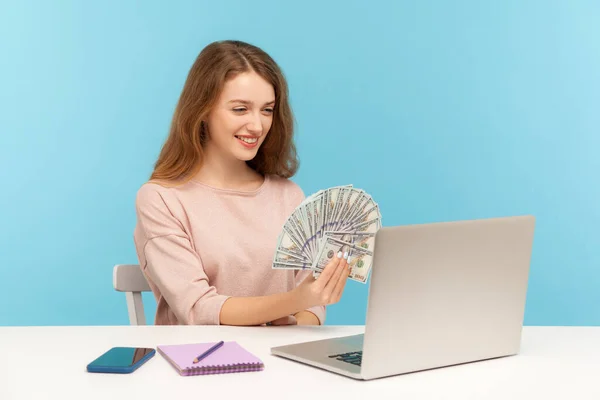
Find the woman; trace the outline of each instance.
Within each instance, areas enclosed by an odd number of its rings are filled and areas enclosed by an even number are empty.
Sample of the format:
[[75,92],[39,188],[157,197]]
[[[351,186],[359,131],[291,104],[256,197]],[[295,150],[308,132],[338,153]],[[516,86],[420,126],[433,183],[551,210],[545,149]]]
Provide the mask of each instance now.
[[349,270],[346,255],[338,254],[316,280],[309,271],[271,269],[271,265],[279,234],[286,219],[304,199],[304,192],[289,178],[295,174],[298,164],[293,138],[293,118],[289,103],[285,78],[276,63],[260,48],[238,41],[222,41],[210,44],[200,53],[189,73],[175,111],[169,135],[160,153],[150,180],[139,189],[136,199],[137,222],[134,237],[139,262],[157,301],[156,324],[223,324],[227,325],[298,324],[322,324],[325,319],[325,306],[338,302],[344,289]]

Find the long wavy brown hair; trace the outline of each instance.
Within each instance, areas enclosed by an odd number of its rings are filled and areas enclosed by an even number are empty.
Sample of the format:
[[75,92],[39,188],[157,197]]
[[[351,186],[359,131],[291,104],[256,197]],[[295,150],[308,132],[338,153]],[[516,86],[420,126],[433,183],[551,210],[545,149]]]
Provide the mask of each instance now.
[[286,178],[293,176],[297,171],[299,163],[293,138],[294,130],[294,118],[289,102],[288,86],[285,77],[278,65],[266,52],[255,46],[241,41],[227,40],[210,43],[201,51],[190,70],[173,115],[169,134],[162,148],[149,180],[170,183],[185,183],[195,175],[202,166],[204,147],[208,134],[205,121],[220,95],[225,83],[241,73],[253,71],[274,86],[275,98],[272,125],[266,138],[253,159],[246,163],[261,175],[273,174]]

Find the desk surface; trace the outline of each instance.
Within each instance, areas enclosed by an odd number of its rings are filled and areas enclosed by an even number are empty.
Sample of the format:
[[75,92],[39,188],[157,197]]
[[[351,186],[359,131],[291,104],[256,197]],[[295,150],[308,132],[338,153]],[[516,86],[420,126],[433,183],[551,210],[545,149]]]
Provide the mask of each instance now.
[[[86,398],[91,399],[125,398],[130,399],[207,399],[207,395],[216,398],[308,399],[319,398],[339,399],[358,398],[433,399],[600,399],[600,387],[597,383],[600,376],[600,327],[524,327],[521,353],[515,356],[367,381],[358,381],[326,371],[270,355],[271,346],[363,333],[364,326],[329,326],[315,327],[297,326],[275,327],[185,326],[119,326],[113,327],[89,326],[85,327],[0,327],[0,399]],[[264,360],[265,370],[261,372],[182,377],[158,354],[131,375],[86,373],[86,364],[113,346],[138,346],[155,347],[160,344],[219,341],[235,340]]]

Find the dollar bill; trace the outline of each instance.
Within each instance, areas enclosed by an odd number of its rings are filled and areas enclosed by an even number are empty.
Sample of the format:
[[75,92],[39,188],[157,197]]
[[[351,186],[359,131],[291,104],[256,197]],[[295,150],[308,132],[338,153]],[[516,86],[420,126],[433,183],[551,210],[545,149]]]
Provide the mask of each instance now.
[[294,236],[289,233],[288,229],[284,226],[282,233],[280,235],[279,240],[276,247],[276,251],[282,251],[288,254],[293,254],[300,258],[305,258],[304,254],[302,250],[302,244],[300,244]]
[[363,190],[355,188],[351,185],[342,185],[319,191],[307,197],[298,205],[287,219],[277,239],[277,244],[273,259],[273,269],[312,269],[315,276],[319,275],[324,267],[340,251],[349,253],[351,266],[350,279],[365,283],[372,265],[372,258],[377,230],[381,227],[381,215],[377,203]]
[[351,220],[355,218],[358,213],[359,215],[361,211],[364,210],[365,205],[371,200],[371,196],[365,192],[363,190],[357,197],[357,198],[346,218],[346,220]]
[[314,238],[314,223],[316,216],[313,209],[312,204],[306,204],[303,208],[306,218],[305,224],[307,229],[307,234],[308,238],[307,240],[309,244],[311,250],[311,254],[314,254],[316,250]]
[[336,222],[337,215],[339,214],[339,209],[343,192],[353,187],[353,185],[344,185],[331,188],[327,189],[328,195],[328,202],[327,219],[326,230]]
[[336,239],[329,237],[324,237],[321,241],[319,254],[315,259],[311,267],[316,270],[322,271],[329,262],[340,252],[344,253],[348,251],[347,244]]
[[361,213],[360,215],[356,216],[347,222],[346,226],[350,227],[361,223],[365,221],[370,220],[376,218],[382,218],[380,213],[378,204],[373,204],[372,206]]
[[376,232],[333,232],[329,231],[325,232],[325,236],[331,237],[339,240],[345,242],[350,243],[356,246],[372,251],[374,250]]
[[292,269],[303,270],[312,268],[310,263],[301,263],[285,262],[287,263],[281,262],[273,262],[272,267],[274,269]]
[[274,262],[289,263],[310,263],[312,264],[310,260],[297,254],[291,253],[281,250],[277,250],[277,251],[274,258]]
[[333,226],[334,229],[339,227],[343,222],[347,204],[348,200],[352,194],[353,188],[341,188],[338,201],[338,208],[336,216],[336,221]]
[[362,247],[352,245],[352,244],[339,241],[338,245],[345,244],[349,253],[348,262],[349,263],[350,273],[348,279],[354,280],[362,283],[366,283],[373,261],[373,251]]
[[355,250],[351,250],[350,260],[349,262],[350,270],[350,274],[348,278],[362,283],[366,283],[373,261],[373,254],[371,253],[363,252]]
[[330,205],[331,200],[330,199],[330,192],[331,191],[327,190],[323,193],[323,203],[322,207],[323,217],[323,225],[322,230],[328,230],[329,226]]
[[327,264],[338,252],[347,253],[351,255],[353,254],[364,253],[372,256],[373,252],[370,250],[362,248],[351,243],[339,240],[332,237],[323,237],[322,244],[319,254],[315,260],[312,267],[316,269],[322,270]]
[[359,189],[351,188],[347,195],[345,197],[342,208],[340,217],[338,218],[339,222],[330,229],[332,230],[337,230],[344,225],[344,221],[348,220],[352,214],[354,208],[364,192]]
[[360,233],[361,232],[367,232],[376,233],[381,227],[381,218],[375,218],[370,220],[366,221],[353,225],[345,231],[349,233],[354,232]]
[[328,193],[327,216],[326,229],[330,228],[333,222],[335,208],[336,206],[336,202],[338,194],[338,193],[340,189],[339,187],[337,188],[332,188],[328,189]]
[[373,259],[373,252],[332,238],[328,238],[324,240],[324,244],[316,261],[312,266],[314,278],[318,278],[324,269],[333,257],[337,257],[338,252],[349,252],[349,259],[350,273],[348,279],[354,280],[362,283],[366,283]]
[[376,234],[376,232],[372,232],[356,231],[347,230],[345,231],[325,231],[324,234],[327,235],[333,236],[334,235],[349,235],[365,237],[374,237]]
[[346,218],[343,225],[339,230],[343,230],[352,229],[352,226],[371,219],[377,218],[381,218],[378,204],[368,195],[363,198],[359,205],[354,211],[353,213]]
[[323,228],[324,217],[323,213],[324,195],[322,192],[321,195],[316,198],[314,204],[315,209],[318,217],[317,219],[316,232],[316,240],[318,243],[318,240],[322,237],[323,233]]
[[301,217],[299,213],[293,213],[289,218],[284,227],[290,235],[291,239],[295,239],[301,253],[307,252],[305,253],[310,257],[310,252],[306,251],[308,246],[306,234],[302,225],[301,221]]
[[332,225],[332,229],[336,229],[343,222],[346,200],[350,194],[351,188],[342,188],[339,193],[339,197],[337,201],[337,209],[334,224]]

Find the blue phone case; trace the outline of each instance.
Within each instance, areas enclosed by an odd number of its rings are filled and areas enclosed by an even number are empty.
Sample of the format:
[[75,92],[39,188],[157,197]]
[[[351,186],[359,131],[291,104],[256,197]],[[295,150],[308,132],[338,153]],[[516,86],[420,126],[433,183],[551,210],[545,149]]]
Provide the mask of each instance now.
[[105,366],[93,365],[93,362],[87,365],[87,372],[108,373],[116,373],[125,374],[133,372],[150,359],[155,355],[156,352],[153,348],[152,351],[147,354],[134,364],[126,367],[112,366]]

